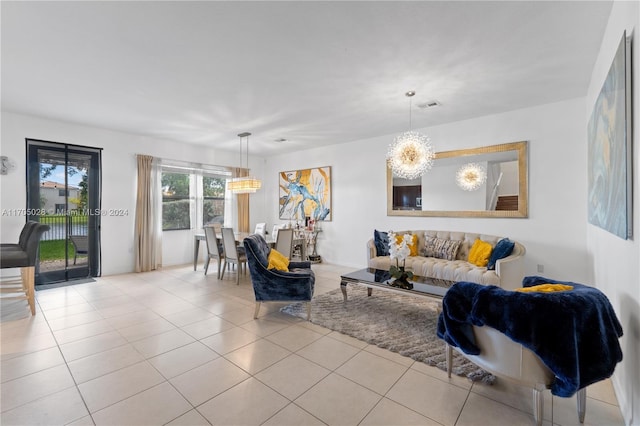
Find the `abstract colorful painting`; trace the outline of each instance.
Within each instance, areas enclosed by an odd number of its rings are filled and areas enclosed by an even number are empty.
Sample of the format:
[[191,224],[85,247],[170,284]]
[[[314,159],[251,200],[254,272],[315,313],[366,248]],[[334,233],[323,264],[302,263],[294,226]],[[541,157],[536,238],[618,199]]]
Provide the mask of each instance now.
[[594,107],[588,126],[588,219],[590,223],[606,230],[622,238],[626,239],[632,236],[631,152],[630,131],[631,120],[630,109],[630,60],[627,56],[630,51],[627,47],[626,34],[624,34]]
[[292,171],[279,172],[279,218],[287,220],[304,220],[306,216],[317,221],[331,221],[331,166]]

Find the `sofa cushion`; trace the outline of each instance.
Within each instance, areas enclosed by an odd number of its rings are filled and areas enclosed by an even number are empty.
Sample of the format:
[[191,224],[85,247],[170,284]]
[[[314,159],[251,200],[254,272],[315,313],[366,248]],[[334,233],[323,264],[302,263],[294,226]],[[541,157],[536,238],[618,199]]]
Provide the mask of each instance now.
[[285,256],[276,250],[272,248],[269,253],[268,260],[268,264],[267,269],[274,269],[282,271],[289,271],[288,267],[289,265],[289,259]]
[[510,255],[514,249],[515,243],[507,238],[503,238],[496,244],[492,251],[487,265],[487,269],[491,270],[495,270],[497,260],[504,258]]
[[401,244],[404,239],[404,235],[411,235],[411,241],[407,241],[407,247],[409,248],[410,252],[409,256],[418,256],[419,254],[418,243],[418,236],[414,234],[409,234],[405,233],[403,234],[396,234],[396,244]]
[[469,253],[469,262],[477,266],[486,267],[488,263],[491,254],[492,248],[491,244],[482,240],[478,238],[475,241]]
[[376,256],[389,256],[389,246],[388,233],[382,231],[374,230],[374,243],[376,250]]
[[458,250],[463,241],[457,240],[441,239],[441,238],[426,236],[425,234],[425,243],[423,253],[424,256],[428,257],[432,257],[449,260],[455,260]]

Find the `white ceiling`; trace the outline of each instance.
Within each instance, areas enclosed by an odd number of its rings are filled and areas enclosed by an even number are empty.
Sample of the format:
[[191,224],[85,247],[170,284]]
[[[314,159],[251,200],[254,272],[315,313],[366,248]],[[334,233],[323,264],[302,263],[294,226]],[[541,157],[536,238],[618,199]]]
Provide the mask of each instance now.
[[[407,131],[409,124],[407,90],[414,90],[413,128],[431,126],[585,95],[612,4],[611,1],[381,2],[30,2],[1,2],[1,57],[2,109],[126,132],[201,144],[228,150],[238,150],[238,132],[251,131],[250,153],[264,156]],[[435,98],[443,106],[431,109],[417,109],[416,105]]]

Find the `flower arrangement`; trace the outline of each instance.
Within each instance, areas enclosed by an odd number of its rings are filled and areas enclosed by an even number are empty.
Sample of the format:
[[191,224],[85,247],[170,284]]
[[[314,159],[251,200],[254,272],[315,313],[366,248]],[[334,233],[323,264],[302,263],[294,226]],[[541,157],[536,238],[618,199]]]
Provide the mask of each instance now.
[[396,259],[396,265],[391,265],[389,272],[390,272],[391,276],[399,280],[404,281],[410,279],[414,276],[412,271],[405,271],[405,263],[406,259],[410,254],[410,249],[407,242],[411,242],[413,238],[411,234],[405,234],[399,239],[393,231],[388,232],[389,243],[390,259]]

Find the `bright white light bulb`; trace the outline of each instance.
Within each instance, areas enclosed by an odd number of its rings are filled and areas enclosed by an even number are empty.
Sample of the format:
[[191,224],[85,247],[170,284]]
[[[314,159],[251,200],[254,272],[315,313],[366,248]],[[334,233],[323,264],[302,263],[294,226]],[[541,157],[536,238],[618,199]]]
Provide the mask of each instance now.
[[387,155],[388,165],[392,170],[394,175],[401,178],[410,179],[415,179],[421,176],[431,168],[433,163],[434,153],[433,149],[430,143],[430,139],[426,136],[416,132],[410,131],[401,134],[395,138],[393,143],[389,147]]

